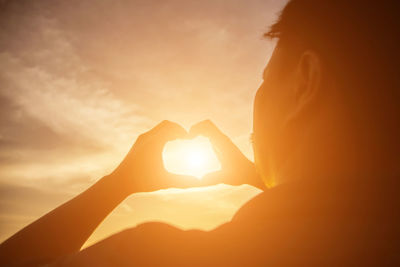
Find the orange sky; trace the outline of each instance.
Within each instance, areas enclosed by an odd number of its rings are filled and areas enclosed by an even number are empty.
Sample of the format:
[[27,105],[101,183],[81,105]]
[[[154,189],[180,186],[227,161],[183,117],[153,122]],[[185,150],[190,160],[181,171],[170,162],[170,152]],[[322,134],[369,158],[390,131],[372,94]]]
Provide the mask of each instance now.
[[[252,123],[252,100],[260,82],[263,69],[275,44],[262,39],[262,35],[287,0],[169,0],[163,1],[139,0],[77,0],[65,1],[43,0],[1,1],[0,34],[0,242],[22,227],[81,191],[114,168],[130,148],[137,136],[164,119],[175,121],[187,128],[192,124],[204,119],[212,119],[241,149],[248,157],[252,158],[249,136]],[[247,186],[236,187],[219,185],[207,188],[169,191],[134,195],[122,204],[99,228],[89,242],[93,242],[116,231],[150,220],[164,221],[186,228],[210,229],[228,220],[240,206],[259,191]]]

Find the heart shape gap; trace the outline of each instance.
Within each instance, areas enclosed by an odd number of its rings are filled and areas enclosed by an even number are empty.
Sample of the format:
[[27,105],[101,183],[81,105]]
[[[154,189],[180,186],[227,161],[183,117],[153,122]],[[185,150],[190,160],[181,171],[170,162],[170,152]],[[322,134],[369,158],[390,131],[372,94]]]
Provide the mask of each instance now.
[[207,174],[221,169],[220,163],[215,154],[208,138],[200,136],[198,136],[192,139],[181,139],[169,142],[165,145],[163,153],[163,160],[165,169],[169,172],[174,174],[194,176],[200,178]]

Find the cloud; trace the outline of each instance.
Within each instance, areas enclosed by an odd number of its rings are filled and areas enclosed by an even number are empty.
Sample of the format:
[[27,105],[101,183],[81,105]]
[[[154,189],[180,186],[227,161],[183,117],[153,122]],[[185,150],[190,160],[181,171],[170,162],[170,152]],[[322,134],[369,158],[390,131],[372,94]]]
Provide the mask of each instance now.
[[[146,129],[150,122],[145,116],[137,115],[139,108],[134,104],[128,105],[116,97],[109,89],[108,82],[102,77],[93,75],[88,66],[77,53],[65,31],[60,28],[56,18],[49,18],[42,9],[36,13],[28,13],[23,7],[11,4],[14,13],[7,13],[8,21],[2,21],[5,31],[0,32],[0,38],[3,52],[0,53],[1,70],[0,75],[1,86],[0,91],[1,111],[0,152],[1,176],[19,180],[52,177],[56,179],[71,179],[75,176],[74,171],[93,171],[93,176],[103,172],[117,160],[109,160],[114,154],[120,157],[128,148],[125,144],[131,144],[137,134]],[[18,11],[25,13],[20,24],[13,24],[21,15]],[[97,168],[90,162],[100,158]],[[102,165],[109,159],[105,169]]]

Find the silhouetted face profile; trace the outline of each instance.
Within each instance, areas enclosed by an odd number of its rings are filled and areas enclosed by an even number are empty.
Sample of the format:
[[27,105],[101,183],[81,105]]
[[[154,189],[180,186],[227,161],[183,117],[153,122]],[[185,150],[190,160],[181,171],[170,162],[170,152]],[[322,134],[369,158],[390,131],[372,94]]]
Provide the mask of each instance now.
[[256,95],[254,107],[253,144],[257,169],[267,186],[273,186],[287,180],[320,177],[363,177],[364,181],[369,177],[398,175],[399,169],[398,164],[400,127],[399,116],[400,98],[398,72],[399,54],[395,39],[399,34],[398,18],[399,2],[386,0],[377,2],[373,1],[317,0],[291,0],[285,7],[277,23],[271,26],[270,30],[265,36],[278,39],[276,48],[264,72],[263,81]]
[[291,51],[289,47],[278,44],[272,55],[270,60],[263,74],[263,81],[257,92],[254,105],[254,115],[253,144],[257,168],[267,186],[271,187],[282,181],[282,174],[280,170],[291,167],[286,165],[294,162],[287,162],[290,158],[294,148],[301,142],[301,135],[298,131],[302,129],[300,125],[302,117],[307,117],[308,115],[304,110],[320,88],[321,84],[321,71],[320,61],[317,54],[309,50],[304,51],[300,53],[297,51]]
[[277,46],[263,74],[263,82],[257,92],[254,104],[254,123],[253,144],[256,164],[259,172],[262,176],[264,180],[269,186],[273,186],[275,182],[273,177],[276,169],[279,164],[276,153],[279,148],[279,141],[284,130],[285,126],[285,117],[287,117],[293,103],[293,97],[290,95],[294,71],[284,50]]

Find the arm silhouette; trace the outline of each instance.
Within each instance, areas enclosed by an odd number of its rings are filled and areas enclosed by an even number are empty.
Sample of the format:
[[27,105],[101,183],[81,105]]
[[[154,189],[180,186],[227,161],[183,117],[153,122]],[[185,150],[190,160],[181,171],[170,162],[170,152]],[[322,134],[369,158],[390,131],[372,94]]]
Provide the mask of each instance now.
[[71,200],[52,211],[26,227],[1,244],[0,249],[0,265],[23,264],[41,264],[50,262],[55,259],[66,255],[78,251],[96,228],[105,217],[124,199],[124,195],[118,192],[122,189],[111,180],[115,177],[106,176],[87,190]]
[[[96,228],[113,209],[132,193],[153,191],[172,187],[179,188],[208,185],[226,181],[230,183],[226,176],[224,167],[227,163],[221,161],[224,157],[220,152],[226,150],[228,154],[236,155],[236,166],[243,166],[238,163],[244,163],[252,170],[251,165],[247,165],[245,157],[239,157],[240,152],[209,120],[192,127],[190,136],[180,125],[167,121],[163,121],[151,130],[139,136],[135,143],[125,158],[112,174],[104,177],[91,187],[76,197],[50,212],[17,233],[0,245],[0,265],[34,263],[41,264],[51,262],[59,258],[78,252]],[[215,149],[223,167],[222,171],[209,176],[202,180],[196,178],[168,173],[163,166],[162,153],[165,143],[178,138],[189,138],[193,134],[197,135],[201,134],[209,137]],[[237,179],[233,179],[231,184],[246,183]],[[245,175],[243,169],[241,174]]]
[[187,134],[185,130],[175,123],[164,121],[148,132],[140,135],[124,160],[113,173],[101,179],[91,187],[76,197],[50,212],[18,232],[0,245],[0,265],[30,263],[45,263],[50,262],[57,258],[79,251],[82,246],[96,228],[112,210],[128,196],[136,192],[146,192],[174,186],[179,187],[190,186],[191,181],[196,182],[197,178],[174,175],[167,173],[163,167],[161,154],[164,144],[168,141],[183,137]]

